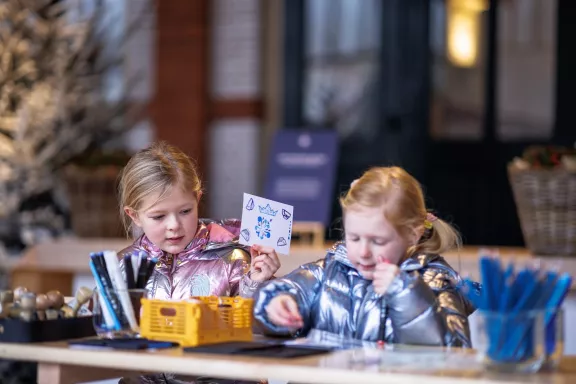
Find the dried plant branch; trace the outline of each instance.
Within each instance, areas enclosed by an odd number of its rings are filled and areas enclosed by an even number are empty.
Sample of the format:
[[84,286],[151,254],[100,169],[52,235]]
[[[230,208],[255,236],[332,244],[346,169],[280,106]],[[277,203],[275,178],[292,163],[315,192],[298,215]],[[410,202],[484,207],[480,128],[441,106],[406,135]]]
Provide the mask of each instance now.
[[125,43],[138,29],[142,19],[150,12],[152,1],[141,9],[141,15],[126,28],[115,49],[108,47],[107,31],[112,21],[106,19],[103,0],[94,0],[94,11],[85,19],[71,22],[69,2],[65,0],[3,0],[0,4],[0,217],[11,214],[17,210],[21,201],[32,195],[53,188],[55,173],[88,148],[100,147],[105,143],[122,135],[134,126],[142,116],[143,106],[131,103],[128,96],[142,78],[138,74],[125,82],[123,96],[113,100],[106,96],[106,76],[115,69],[123,70]]

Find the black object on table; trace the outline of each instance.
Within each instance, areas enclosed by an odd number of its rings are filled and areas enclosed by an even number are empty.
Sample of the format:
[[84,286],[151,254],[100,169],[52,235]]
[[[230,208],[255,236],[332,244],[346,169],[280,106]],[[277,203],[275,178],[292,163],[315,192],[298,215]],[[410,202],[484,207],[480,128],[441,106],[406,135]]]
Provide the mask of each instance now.
[[74,346],[82,346],[97,347],[117,349],[132,350],[157,349],[162,349],[178,347],[177,343],[162,341],[157,341],[140,338],[125,338],[113,339],[100,338],[96,339],[73,340],[69,342],[69,345]]
[[312,346],[304,345],[286,345],[282,343],[266,342],[228,342],[184,348],[184,351],[190,353],[203,353],[214,354],[237,355],[265,357],[278,358],[292,358],[310,356],[327,353],[336,349],[329,347]]
[[0,342],[13,343],[47,342],[81,338],[94,336],[96,333],[94,329],[92,316],[85,317],[63,318],[48,320],[40,320],[26,321],[10,318],[0,319]]

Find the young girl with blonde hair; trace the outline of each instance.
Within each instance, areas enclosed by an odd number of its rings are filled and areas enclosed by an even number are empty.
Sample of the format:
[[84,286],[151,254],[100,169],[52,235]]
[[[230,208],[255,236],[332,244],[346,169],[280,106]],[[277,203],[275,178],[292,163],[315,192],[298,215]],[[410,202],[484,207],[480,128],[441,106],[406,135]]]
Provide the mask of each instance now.
[[120,256],[141,249],[159,260],[147,286],[150,296],[162,299],[187,299],[191,296],[205,296],[209,295],[228,296],[240,295],[250,297],[259,284],[271,278],[281,265],[273,248],[255,245],[250,250],[241,246],[236,242],[241,223],[237,220],[216,221],[198,218],[198,205],[203,193],[197,170],[190,158],[177,148],[160,141],[135,154],[123,170],[119,185],[120,212],[126,229],[135,239],[133,244],[120,252]]
[[398,167],[377,167],[369,170],[353,183],[342,200],[345,241],[336,244],[322,260],[304,265],[282,278],[271,281],[261,286],[256,296],[255,316],[264,332],[269,334],[303,336],[325,339],[335,335],[346,338],[407,344],[470,347],[468,316],[474,309],[458,291],[456,285],[460,277],[439,254],[461,245],[459,235],[450,225],[427,211],[420,185],[409,173]]
[[[158,258],[158,262],[147,284],[149,298],[184,300],[194,296],[236,296],[251,297],[258,286],[265,281],[271,279],[280,266],[280,262],[273,248],[255,245],[248,249],[239,245],[237,239],[241,223],[237,220],[216,221],[198,218],[198,205],[203,193],[200,179],[195,165],[187,155],[175,147],[163,142],[159,142],[135,154],[123,169],[119,185],[120,212],[127,232],[136,239],[131,246],[119,252],[119,257],[134,252],[145,251],[152,257]],[[187,378],[183,381],[170,373],[123,379],[119,383],[179,383],[194,382],[195,378]],[[229,383],[238,381],[211,380],[215,383]]]

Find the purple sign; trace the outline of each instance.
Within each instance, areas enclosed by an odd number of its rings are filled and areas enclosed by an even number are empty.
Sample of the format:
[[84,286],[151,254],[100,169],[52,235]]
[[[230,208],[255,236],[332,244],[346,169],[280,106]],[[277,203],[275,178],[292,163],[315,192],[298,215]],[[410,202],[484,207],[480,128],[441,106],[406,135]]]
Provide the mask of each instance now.
[[333,195],[334,189],[338,147],[338,140],[337,133],[333,131],[280,130],[275,135],[270,152],[270,158],[264,193],[266,198],[294,206],[294,221],[307,221],[320,222],[327,226],[329,225],[332,204],[336,196]]

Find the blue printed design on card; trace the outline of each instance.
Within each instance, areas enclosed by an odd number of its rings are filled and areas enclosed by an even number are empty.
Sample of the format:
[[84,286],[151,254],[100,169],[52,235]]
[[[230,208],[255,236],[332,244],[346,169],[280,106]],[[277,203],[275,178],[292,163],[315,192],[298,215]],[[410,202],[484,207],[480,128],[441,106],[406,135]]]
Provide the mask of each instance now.
[[262,239],[271,237],[271,228],[270,221],[260,216],[259,215],[257,224],[255,227],[256,234],[258,238]]
[[269,203],[265,207],[259,206],[259,210],[261,214],[268,215],[273,217],[277,215],[278,210],[273,210]]
[[290,219],[291,215],[287,210],[283,209],[282,208],[282,212],[283,218],[287,220]]

